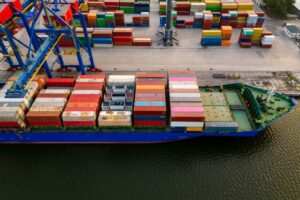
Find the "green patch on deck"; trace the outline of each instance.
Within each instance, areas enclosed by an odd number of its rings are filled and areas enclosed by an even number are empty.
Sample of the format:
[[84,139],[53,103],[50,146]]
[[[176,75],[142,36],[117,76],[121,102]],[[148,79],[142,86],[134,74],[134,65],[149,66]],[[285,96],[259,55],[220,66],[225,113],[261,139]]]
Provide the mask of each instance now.
[[201,92],[201,96],[202,104],[205,106],[222,106],[227,105],[226,99],[223,93],[221,92]]
[[232,112],[233,116],[235,121],[237,122],[239,126],[238,131],[248,131],[252,130],[252,128],[249,121],[246,111],[239,110],[235,110],[233,111]]
[[226,90],[225,95],[227,99],[228,104],[231,105],[240,105],[241,107],[242,103],[239,96],[237,92],[231,91],[227,91]]
[[230,122],[234,121],[232,117],[232,114],[229,106],[204,106],[205,117],[205,121],[208,122]]

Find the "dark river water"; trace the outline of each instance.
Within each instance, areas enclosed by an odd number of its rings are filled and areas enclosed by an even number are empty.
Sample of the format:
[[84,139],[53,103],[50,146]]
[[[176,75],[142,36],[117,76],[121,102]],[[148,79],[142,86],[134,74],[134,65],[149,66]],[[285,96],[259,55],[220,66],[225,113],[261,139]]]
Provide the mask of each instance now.
[[283,119],[277,122],[257,137],[248,139],[227,138],[201,138],[197,140],[165,144],[143,145],[26,145],[0,145],[0,199],[114,199],[200,199],[286,199],[300,199],[300,106],[295,111]]

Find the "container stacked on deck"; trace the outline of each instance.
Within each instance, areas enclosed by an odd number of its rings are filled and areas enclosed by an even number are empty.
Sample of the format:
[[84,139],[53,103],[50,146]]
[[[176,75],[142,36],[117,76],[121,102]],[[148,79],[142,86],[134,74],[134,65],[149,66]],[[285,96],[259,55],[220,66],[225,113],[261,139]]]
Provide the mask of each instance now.
[[254,2],[253,4],[252,0],[235,0],[238,6],[238,11],[249,11],[254,9]]
[[76,81],[76,83],[62,116],[64,127],[68,129],[87,129],[85,128],[95,129],[97,125],[96,120],[99,112],[102,99],[102,93],[105,83],[105,75],[79,75]]
[[221,46],[222,44],[222,31],[220,30],[203,30],[202,32],[201,45],[204,46]]
[[136,74],[136,90],[134,108],[134,123],[135,127],[166,127],[166,104],[165,89],[166,83],[164,74]]
[[123,13],[130,14],[134,14],[135,6],[134,7],[135,0],[120,0],[120,10],[122,10],[125,12]]
[[167,12],[166,7],[166,2],[160,2],[159,5],[159,14],[162,15],[166,15],[166,10]]
[[11,96],[9,99],[6,95],[7,92],[11,87],[16,77],[11,77],[8,81],[0,91],[0,127],[3,128],[20,128],[24,129],[26,126],[26,120],[25,115],[29,109],[33,102],[34,97],[35,98],[39,91],[41,89],[44,87],[45,81],[42,77],[35,78],[35,80],[31,82],[28,86],[27,92],[26,93],[24,97],[20,98]]
[[231,27],[232,26],[233,28],[237,28],[238,12],[236,11],[231,11],[231,9],[228,13],[230,14],[231,18],[229,23]]
[[93,39],[94,47],[113,47],[112,32],[114,31],[110,28],[95,28],[94,32],[92,34]]
[[[87,43],[86,39],[85,38],[83,28],[76,28],[77,39],[78,39],[81,45],[86,45]],[[94,30],[94,28],[87,28],[88,38],[90,45],[93,45],[92,34]],[[70,35],[66,35],[67,38]]]
[[263,12],[256,12],[256,13],[258,16],[257,22],[255,27],[260,28],[258,27],[263,27],[263,26],[265,19],[265,13]]
[[[85,11],[93,9],[96,10],[103,10],[105,6],[104,2],[103,1],[103,0],[99,1],[87,1],[87,5],[84,4],[86,3],[82,3],[80,6],[82,10],[83,8],[83,11],[81,10],[83,12],[87,12]],[[82,6],[84,7],[81,7]]]
[[241,28],[246,27],[247,23],[248,14],[247,11],[240,11],[239,9],[238,14],[237,20],[237,24],[236,28]]
[[189,71],[169,71],[168,74],[169,91],[170,99],[170,127],[172,131],[202,131],[204,123],[205,118],[204,111],[201,101],[197,80],[195,72]]
[[132,46],[151,46],[152,44],[152,39],[149,37],[134,37],[133,40],[132,44],[134,45]]
[[114,28],[113,31],[113,44],[116,46],[131,46],[132,44],[133,37],[132,36],[132,28]]
[[231,14],[229,13],[222,13],[221,16],[220,25],[223,26],[229,26],[230,24],[231,18]]
[[212,23],[212,28],[220,28],[221,14],[220,12],[212,12],[213,16]]
[[202,2],[191,2],[190,12],[193,16],[196,12],[201,12],[205,10],[206,6],[206,4]]
[[62,127],[62,114],[69,97],[72,88],[75,82],[73,78],[54,78],[50,79],[47,79],[46,82],[47,89],[41,90],[35,100],[26,116],[29,125],[33,128],[43,129],[54,128],[58,128]]
[[221,26],[222,38],[222,46],[231,46],[231,38],[233,30],[231,26]]
[[240,47],[245,48],[250,48],[252,45],[251,40],[254,33],[253,29],[251,28],[243,28],[241,31],[240,38],[239,36],[239,41]]
[[130,128],[132,125],[132,113],[134,97],[135,83],[135,75],[109,75],[107,82],[106,91],[103,101],[102,106],[102,110],[99,115],[98,122],[99,127],[103,129],[109,129],[114,128],[125,127]]
[[204,108],[205,118],[205,132],[236,132],[238,129],[238,123],[234,121],[231,111],[230,107],[227,102],[225,95],[221,92],[201,92],[202,103]]

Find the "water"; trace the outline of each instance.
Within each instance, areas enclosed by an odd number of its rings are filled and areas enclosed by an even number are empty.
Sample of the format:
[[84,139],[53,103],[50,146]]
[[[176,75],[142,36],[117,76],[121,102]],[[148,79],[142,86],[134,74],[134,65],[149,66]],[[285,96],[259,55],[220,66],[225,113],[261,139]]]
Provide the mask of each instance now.
[[197,140],[166,144],[142,145],[58,145],[54,146],[30,145],[0,145],[0,199],[135,199],[252,199],[300,199],[300,106],[296,111],[272,126],[256,138],[246,139],[232,139],[201,138]]

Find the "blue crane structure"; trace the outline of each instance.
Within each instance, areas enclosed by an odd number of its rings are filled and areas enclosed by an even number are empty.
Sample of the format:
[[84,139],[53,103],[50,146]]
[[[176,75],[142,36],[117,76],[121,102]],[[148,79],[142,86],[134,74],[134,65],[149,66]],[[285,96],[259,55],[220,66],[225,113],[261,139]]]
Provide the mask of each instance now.
[[[85,19],[81,13],[66,0],[60,1],[55,0],[51,2],[43,0],[41,1],[33,0],[34,14],[34,18],[29,28],[28,24],[30,40],[27,53],[26,60],[23,64],[22,70],[20,74],[13,83],[11,87],[6,93],[6,97],[11,98],[15,98],[22,97],[26,94],[29,84],[42,67],[50,79],[52,76],[51,67],[48,66],[47,60],[50,54],[54,53],[56,57],[55,61],[50,65],[53,67],[55,63],[59,63],[61,68],[75,68],[79,73],[85,74],[87,70],[96,71],[95,65],[89,40]],[[59,8],[59,4],[69,4],[71,7],[73,12],[73,16],[80,20],[86,43],[84,44],[80,43],[77,37],[76,30],[72,25],[64,20],[61,16],[57,15]],[[71,36],[73,43],[78,64],[72,65],[65,65],[58,43],[66,35]],[[42,14],[43,12],[47,22],[44,28],[37,28],[36,24]],[[85,64],[82,56],[81,49],[85,50],[88,54],[89,64]],[[43,40],[37,36],[41,33],[47,35],[47,39]],[[56,24],[57,19],[62,26],[57,29]],[[50,15],[55,18],[54,22],[50,19]],[[56,6],[49,6],[52,2]],[[33,51],[31,48],[33,46]]]

